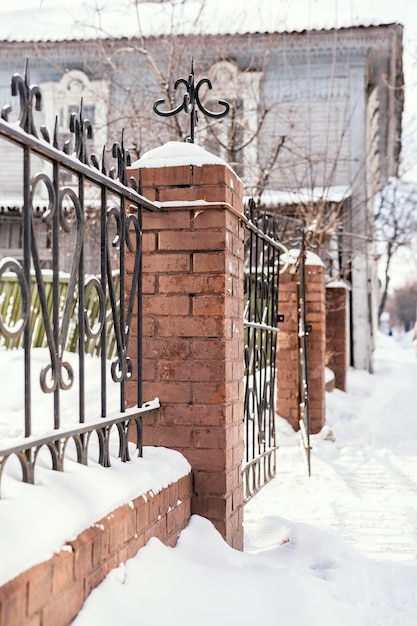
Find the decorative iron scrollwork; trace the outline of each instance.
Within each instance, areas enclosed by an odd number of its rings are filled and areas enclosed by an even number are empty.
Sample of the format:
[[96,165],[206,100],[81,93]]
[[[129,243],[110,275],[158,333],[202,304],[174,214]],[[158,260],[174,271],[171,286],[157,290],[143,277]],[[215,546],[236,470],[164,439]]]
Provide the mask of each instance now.
[[83,163],[88,164],[90,163],[90,159],[87,148],[87,140],[93,138],[93,128],[90,120],[84,118],[83,103],[82,97],[78,116],[76,113],[72,113],[70,117],[70,130],[75,136],[75,153],[78,159]]
[[186,139],[194,144],[194,135],[195,127],[198,121],[198,109],[206,116],[217,119],[225,117],[229,112],[230,106],[225,100],[219,100],[218,104],[222,106],[224,110],[217,112],[209,110],[202,104],[199,93],[200,89],[203,85],[207,85],[208,89],[212,90],[212,83],[208,78],[204,77],[195,85],[194,63],[192,59],[191,66],[191,71],[187,80],[181,78],[176,80],[174,87],[174,91],[181,85],[185,86],[186,91],[183,97],[182,103],[173,109],[166,111],[160,110],[159,106],[165,104],[165,99],[158,99],[153,105],[153,109],[155,113],[163,117],[168,117],[176,115],[183,111],[190,116],[190,134]]

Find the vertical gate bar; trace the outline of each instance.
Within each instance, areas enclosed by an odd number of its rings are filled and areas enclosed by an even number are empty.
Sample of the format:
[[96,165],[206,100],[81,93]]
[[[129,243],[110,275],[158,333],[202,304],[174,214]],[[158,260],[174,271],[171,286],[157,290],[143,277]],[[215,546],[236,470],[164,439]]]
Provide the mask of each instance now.
[[[260,401],[260,415],[258,415],[258,452],[265,452],[265,397],[266,355],[266,332],[262,329],[259,334],[260,343],[259,350],[260,354],[259,371],[259,390],[261,394]],[[266,283],[265,274],[265,255],[266,243],[262,238],[261,260],[261,302],[260,311],[261,315],[259,321],[261,324],[264,320],[265,312],[265,306],[267,306],[266,297],[268,287]],[[266,230],[266,219],[264,216],[264,230]]]
[[300,266],[299,271],[300,275],[299,286],[299,323],[300,329],[299,333],[300,337],[300,403],[301,414],[300,425],[302,429],[302,436],[303,436],[308,468],[308,475],[311,476],[310,434],[309,394],[307,351],[306,316],[305,301],[305,260],[306,248],[305,227],[302,228],[302,242],[300,254]]
[[[255,302],[254,311],[254,321],[259,323],[258,314],[258,273],[259,251],[259,237],[256,233],[255,238],[255,250],[254,254],[255,258],[255,274],[254,278],[255,286],[254,298]],[[259,416],[256,413],[252,425],[252,444],[251,459],[255,459],[256,453],[255,441],[256,439],[256,424]],[[256,380],[257,370],[257,348],[254,352],[254,359],[253,372],[254,382],[256,386],[255,389],[258,390],[258,381]],[[258,339],[258,331],[256,327],[254,327],[253,332],[254,348],[256,348]],[[256,396],[256,411],[259,412],[259,400]]]
[[123,412],[126,410],[125,397],[125,379],[127,371],[126,354],[126,339],[125,316],[125,245],[127,233],[126,232],[126,222],[125,199],[123,195],[120,199],[121,236],[120,241],[119,257],[120,277],[120,292],[119,296],[120,310],[120,328],[121,344],[120,348],[121,352],[120,357],[120,364],[122,368],[120,386],[120,411]]
[[[59,167],[57,161],[53,160],[53,183],[55,193],[52,222],[52,236],[51,240],[52,250],[52,263],[53,267],[52,284],[52,300],[53,328],[53,333],[55,348],[59,353],[60,349],[59,342],[59,214],[58,209],[59,187]],[[54,414],[54,428],[57,429],[60,427],[60,388],[58,384],[53,392]]]
[[[84,346],[85,332],[84,309],[85,305],[84,282],[84,236],[82,239],[80,254],[78,272],[78,335],[79,365],[79,422],[84,424],[85,418],[85,357]],[[84,176],[79,173],[78,182],[80,207],[81,209],[81,225],[77,221],[77,227],[81,227],[85,219],[84,192]]]
[[101,417],[106,417],[107,413],[107,390],[106,381],[107,335],[107,272],[107,239],[108,235],[107,230],[107,200],[106,187],[101,184],[100,230],[100,279],[104,300],[106,304],[104,322],[101,330],[100,341],[101,354],[100,355],[100,374],[101,382],[100,386],[101,394]]
[[[23,150],[23,218],[22,222],[23,254],[23,269],[27,286],[31,287],[30,271],[31,265],[31,230],[32,226],[30,200],[30,158],[31,152],[29,147],[25,146]],[[24,329],[24,401],[25,423],[25,437],[31,436],[31,423],[32,419],[31,412],[31,325],[29,320]]]
[[[139,251],[139,271],[137,289],[137,361],[137,403],[138,407],[141,407],[143,402],[142,394],[143,354],[143,340],[142,335],[143,325],[142,320],[143,308],[143,292],[142,271],[143,267],[142,258],[142,249],[143,225],[142,206],[138,206],[139,236],[138,241]],[[140,416],[136,422],[137,447],[139,456],[143,457],[142,417]]]
[[143,402],[142,395],[142,376],[143,372],[142,365],[143,350],[142,335],[142,307],[143,293],[142,270],[143,265],[142,262],[142,239],[143,235],[142,214],[142,206],[138,206],[139,236],[138,242],[139,248],[137,252],[139,255],[139,271],[137,289],[137,366],[138,370],[137,375],[137,403],[138,407],[141,407]]

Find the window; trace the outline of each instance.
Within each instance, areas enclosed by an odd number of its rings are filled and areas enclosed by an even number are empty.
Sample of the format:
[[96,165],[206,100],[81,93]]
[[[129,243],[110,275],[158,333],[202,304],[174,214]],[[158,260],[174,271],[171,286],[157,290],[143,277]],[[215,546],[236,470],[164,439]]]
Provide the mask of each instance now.
[[93,126],[93,138],[88,141],[89,154],[94,152],[100,155],[107,140],[107,126],[109,89],[107,81],[91,81],[85,73],[79,70],[72,70],[65,73],[59,82],[48,82],[40,85],[44,97],[45,125],[51,135],[55,125],[55,115],[58,120],[58,141],[61,149],[65,142],[69,140],[73,141],[73,135],[70,131],[70,120],[72,112],[78,115],[82,99],[83,103],[83,116],[85,120],[89,120]]

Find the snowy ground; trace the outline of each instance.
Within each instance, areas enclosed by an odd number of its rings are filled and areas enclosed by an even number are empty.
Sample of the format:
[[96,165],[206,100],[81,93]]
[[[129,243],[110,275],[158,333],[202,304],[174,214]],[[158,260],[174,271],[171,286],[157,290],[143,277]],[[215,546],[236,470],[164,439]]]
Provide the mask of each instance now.
[[278,476],[245,507],[245,553],[239,553],[229,548],[205,519],[193,517],[189,526],[181,535],[176,548],[167,548],[154,539],[132,560],[112,573],[87,601],[73,626],[112,625],[117,619],[128,625],[158,626],[169,623],[180,626],[223,624],[251,625],[257,622],[289,626],[413,626],[417,623],[417,361],[408,341],[403,346],[392,338],[380,336],[374,375],[352,371],[349,376],[349,393],[335,391],[327,397],[327,426],[321,434],[313,437],[312,478],[307,478],[305,460],[299,446],[299,438],[284,422],[280,422],[281,440]]
[[[91,595],[72,626],[112,626],[118,622],[130,626],[194,626],[271,624],[297,626],[416,626],[417,614],[417,360],[408,341],[380,336],[374,375],[350,371],[348,393],[337,391],[327,395],[327,425],[321,434],[313,437],[312,478],[308,478],[299,438],[283,421],[279,421],[280,441],[277,477],[245,507],[245,553],[229,548],[208,521],[194,515],[175,548],[168,548],[153,538],[135,557],[111,573]],[[6,480],[7,497],[0,501],[0,546],[2,583],[25,566],[44,559],[79,532],[78,525],[92,523],[102,516],[89,520],[102,506],[102,489],[93,500],[91,483],[83,493],[79,472],[90,472],[91,480],[103,484],[102,472],[106,473],[106,508],[132,498],[141,464],[146,476],[143,487],[151,488],[153,468],[163,467],[156,480],[157,488],[188,468],[179,455],[170,451],[146,449],[145,459],[136,459],[132,466],[136,479],[129,479],[129,465],[120,467],[115,460],[113,468],[69,466],[68,473],[58,474],[42,466],[37,487],[22,485],[11,476]],[[22,538],[11,523],[28,497],[44,502],[42,507],[34,505],[32,518],[37,522],[28,546],[8,548],[11,527]],[[65,499],[70,496],[70,507],[81,501],[79,513],[65,514]],[[61,509],[58,522],[49,512]],[[57,507],[58,487],[65,492]],[[129,483],[122,494],[117,485]],[[52,504],[48,513],[48,493]]]

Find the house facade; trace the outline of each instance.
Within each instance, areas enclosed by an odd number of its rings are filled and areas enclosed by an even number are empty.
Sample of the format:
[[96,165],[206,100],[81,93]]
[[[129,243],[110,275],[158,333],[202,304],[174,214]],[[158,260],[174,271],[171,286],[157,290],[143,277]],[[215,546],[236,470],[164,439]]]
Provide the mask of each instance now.
[[[227,160],[243,180],[246,196],[255,197],[262,208],[303,218],[326,262],[329,280],[344,279],[351,285],[351,312],[352,366],[371,370],[378,295],[373,229],[373,200],[382,183],[397,173],[401,142],[401,119],[403,106],[402,29],[401,24],[327,30],[218,35],[107,39],[82,41],[0,42],[0,105],[17,102],[10,94],[10,76],[22,71],[28,58],[31,82],[39,85],[43,95],[43,109],[35,114],[52,135],[55,122],[58,145],[72,141],[68,122],[83,100],[84,116],[90,120],[95,131],[88,144],[90,153],[101,154],[102,148],[120,140],[122,131],[133,160],[171,139],[180,140],[189,136],[189,116],[159,117],[153,111],[154,101],[163,99],[162,111],[174,110],[184,95],[182,82],[174,89],[176,79],[187,79],[193,57],[196,82],[207,75],[212,83],[203,82],[199,95],[208,110],[220,111],[219,99],[230,103],[230,114],[219,122],[201,114],[196,129],[196,142]],[[18,173],[23,166],[13,148],[0,154],[0,254],[4,256],[9,248],[19,249],[19,215],[22,200]],[[46,266],[48,258],[48,232],[39,220],[39,232]],[[41,193],[35,204],[40,217],[47,204]],[[91,234],[94,238],[94,197],[91,198]]]

